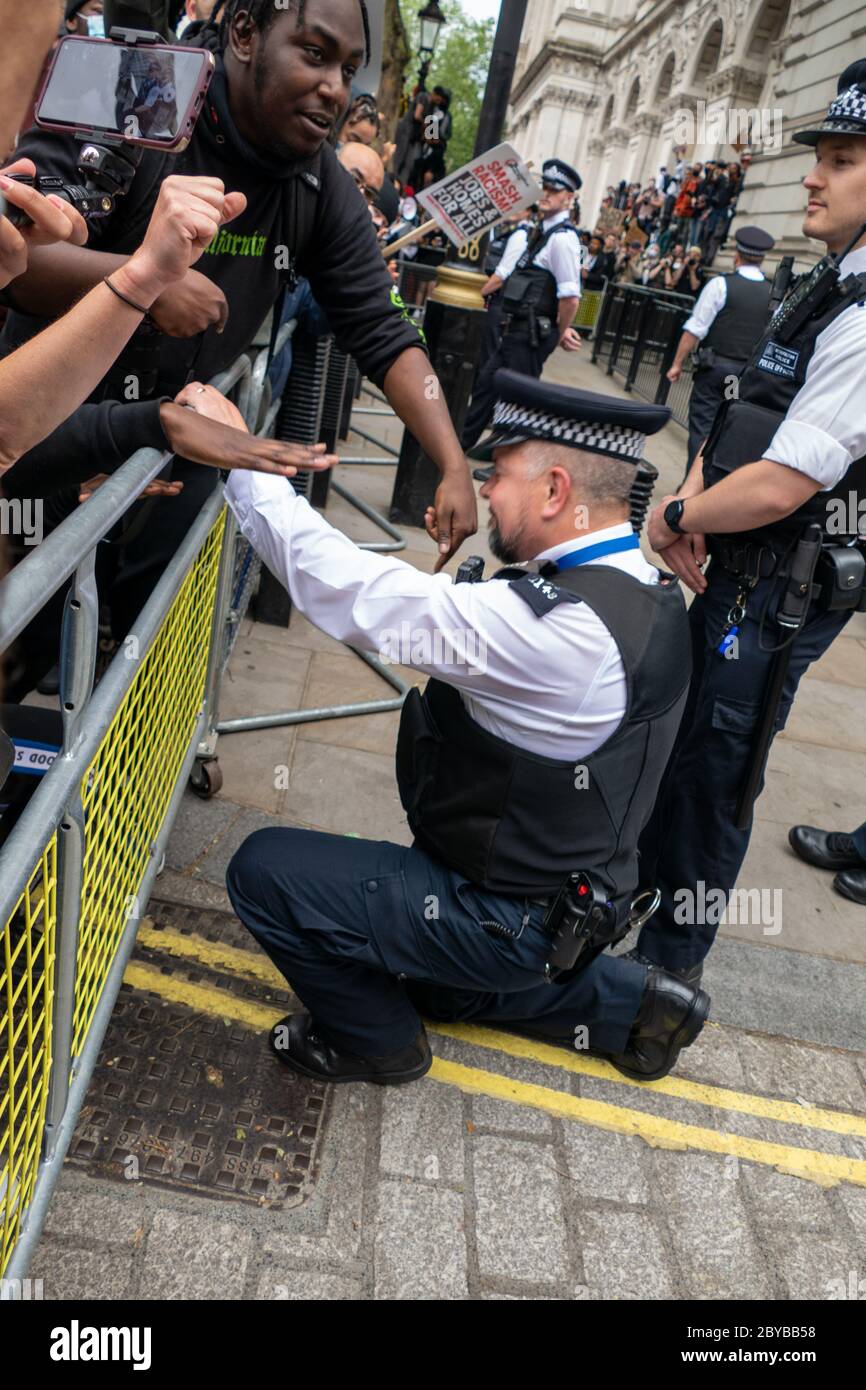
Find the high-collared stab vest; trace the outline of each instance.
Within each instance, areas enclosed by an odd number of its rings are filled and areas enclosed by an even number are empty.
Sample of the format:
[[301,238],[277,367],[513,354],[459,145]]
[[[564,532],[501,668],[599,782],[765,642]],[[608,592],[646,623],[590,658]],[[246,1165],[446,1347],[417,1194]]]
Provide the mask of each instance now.
[[[726,399],[720,407],[704,449],[703,475],[706,488],[719,481],[740,466],[762,459],[803,382],[819,336],[841,313],[857,304],[856,312],[866,314],[866,273],[853,274],[810,292],[809,281],[820,272],[821,262],[810,277],[806,277],[770,321],[738,379],[736,399]],[[866,500],[866,456],[853,461],[835,488],[818,492],[787,518],[742,535],[782,552],[812,521],[820,525],[827,539],[838,542],[855,533],[860,498]],[[788,333],[785,326],[794,312],[805,315],[796,330]],[[853,525],[845,534],[839,534],[839,518],[843,513],[851,518]],[[847,364],[841,359],[837,370],[845,373]],[[846,503],[845,508],[832,505],[836,501]]]
[[753,280],[735,272],[724,277],[726,284],[726,300],[701,344],[701,348],[713,348],[719,355],[745,364],[766,327],[771,286],[767,279]]
[[577,763],[534,754],[485,730],[470,716],[457,689],[433,677],[423,692],[411,691],[403,707],[397,745],[397,776],[401,799],[418,846],[480,886],[514,895],[546,896],[556,892],[570,872],[582,870],[595,874],[624,922],[637,881],[637,839],[652,809],[679,725],[691,671],[691,646],[684,602],[676,581],[647,585],[613,566],[590,565],[538,575],[508,569],[488,582],[507,580],[527,604],[526,623],[551,621],[550,613],[563,601],[586,603],[609,630],[621,655],[626,681],[626,711],[616,731],[597,749]]

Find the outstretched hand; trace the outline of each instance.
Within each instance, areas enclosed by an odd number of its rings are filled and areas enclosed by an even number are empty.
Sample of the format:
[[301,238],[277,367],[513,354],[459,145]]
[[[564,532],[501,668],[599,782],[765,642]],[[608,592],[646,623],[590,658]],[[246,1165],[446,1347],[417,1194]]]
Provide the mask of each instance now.
[[184,458],[218,468],[251,470],[292,478],[300,471],[323,471],[339,462],[338,456],[326,453],[324,444],[307,445],[257,437],[250,434],[242,415],[235,405],[214,387],[193,381],[180,391],[173,402],[163,405],[160,410],[162,425],[173,451]]

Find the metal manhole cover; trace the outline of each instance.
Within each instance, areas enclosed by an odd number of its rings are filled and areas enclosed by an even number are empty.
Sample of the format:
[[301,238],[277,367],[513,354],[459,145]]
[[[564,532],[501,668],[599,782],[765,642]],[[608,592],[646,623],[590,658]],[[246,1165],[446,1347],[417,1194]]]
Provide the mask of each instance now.
[[310,1196],[317,1178],[327,1086],[294,1073],[275,1059],[268,1046],[266,1030],[231,1016],[248,1007],[280,1016],[298,1005],[287,989],[269,980],[267,959],[234,916],[208,909],[153,903],[126,973],[136,982],[122,985],[66,1160],[100,1177],[148,1182],[219,1198],[279,1207],[299,1205]]

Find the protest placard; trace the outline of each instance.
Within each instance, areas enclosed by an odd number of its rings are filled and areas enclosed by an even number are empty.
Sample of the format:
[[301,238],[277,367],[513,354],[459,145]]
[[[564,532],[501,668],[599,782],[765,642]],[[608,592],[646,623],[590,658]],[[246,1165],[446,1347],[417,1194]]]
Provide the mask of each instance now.
[[429,217],[435,221],[458,248],[480,236],[505,218],[537,201],[540,195],[540,189],[514,148],[509,143],[503,143],[474,158],[468,163],[438,182],[418,192],[415,197]]

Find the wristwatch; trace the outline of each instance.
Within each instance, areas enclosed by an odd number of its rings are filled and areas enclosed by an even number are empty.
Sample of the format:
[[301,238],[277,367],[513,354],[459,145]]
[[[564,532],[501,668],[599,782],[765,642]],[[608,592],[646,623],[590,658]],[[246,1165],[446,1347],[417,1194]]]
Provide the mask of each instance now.
[[665,523],[669,529],[677,534],[686,534],[680,524],[685,504],[683,499],[674,499],[664,509],[663,516]]

